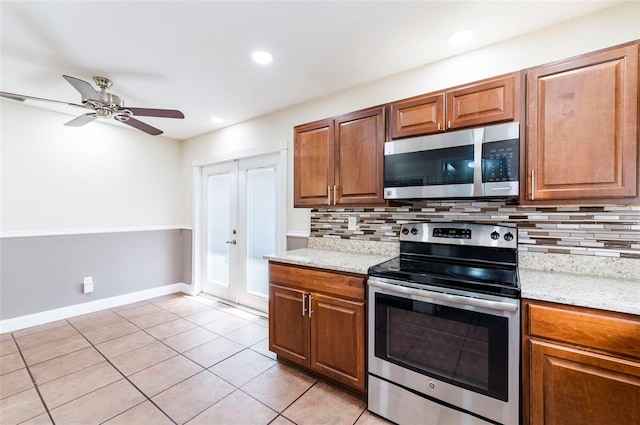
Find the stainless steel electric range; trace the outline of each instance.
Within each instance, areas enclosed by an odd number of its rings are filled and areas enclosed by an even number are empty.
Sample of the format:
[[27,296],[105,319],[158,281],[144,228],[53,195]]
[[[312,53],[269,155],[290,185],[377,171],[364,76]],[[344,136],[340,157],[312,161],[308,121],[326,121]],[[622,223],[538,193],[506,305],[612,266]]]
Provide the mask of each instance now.
[[400,257],[369,268],[369,306],[368,409],[396,423],[437,425],[492,424],[515,425],[519,424],[520,350],[520,293],[517,265],[517,230],[510,227],[464,223],[418,223],[402,225],[400,237]]

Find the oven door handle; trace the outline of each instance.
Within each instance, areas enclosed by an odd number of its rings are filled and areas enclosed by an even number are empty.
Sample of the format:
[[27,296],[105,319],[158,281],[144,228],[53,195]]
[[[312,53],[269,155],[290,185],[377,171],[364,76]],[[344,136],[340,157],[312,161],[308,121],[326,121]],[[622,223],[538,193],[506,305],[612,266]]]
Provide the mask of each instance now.
[[414,295],[418,297],[427,297],[436,300],[449,302],[459,304],[485,308],[493,310],[499,310],[503,311],[514,312],[518,310],[518,303],[513,303],[497,301],[493,301],[475,298],[417,289],[407,287],[399,285],[388,284],[374,280],[369,280],[368,284],[372,286],[393,292],[397,292],[409,295]]

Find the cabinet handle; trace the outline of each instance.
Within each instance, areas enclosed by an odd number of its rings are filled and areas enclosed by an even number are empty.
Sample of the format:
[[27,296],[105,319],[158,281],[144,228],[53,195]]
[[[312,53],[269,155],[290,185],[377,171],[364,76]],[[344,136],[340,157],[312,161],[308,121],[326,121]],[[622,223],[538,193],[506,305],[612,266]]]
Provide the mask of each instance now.
[[535,200],[535,180],[534,171],[532,168],[531,173],[531,200]]
[[441,129],[441,125],[439,121],[437,124],[437,130],[440,130]]
[[307,311],[306,307],[306,303],[305,303],[307,295],[303,293],[302,296],[302,315],[305,316]]
[[448,121],[448,127],[450,130],[451,126],[451,121]]
[[333,205],[336,205],[337,201],[337,188],[335,184],[333,189],[334,193],[334,201]]
[[327,205],[330,206],[331,204],[331,189],[330,185],[328,185],[328,189],[327,194],[328,192],[328,198]]
[[312,308],[312,296],[310,293],[308,296],[308,306],[309,306],[308,310],[309,314],[309,318],[311,318],[313,312],[311,306]]

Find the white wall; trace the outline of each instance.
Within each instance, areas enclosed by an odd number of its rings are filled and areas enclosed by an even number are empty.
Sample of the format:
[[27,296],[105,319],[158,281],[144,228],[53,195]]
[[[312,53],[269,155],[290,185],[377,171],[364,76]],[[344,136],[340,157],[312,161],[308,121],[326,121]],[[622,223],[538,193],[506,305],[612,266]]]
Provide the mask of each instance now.
[[1,110],[0,215],[0,231],[3,236],[27,233],[41,233],[104,229],[174,226],[181,225],[180,166],[181,142],[160,136],[150,136],[136,130],[95,121],[81,128],[66,127],[62,125],[71,119],[69,115],[52,112],[3,99],[0,103]]
[[289,231],[309,232],[309,209],[293,209],[293,151],[292,146],[293,126],[299,124],[445,88],[562,59],[633,40],[640,39],[640,2],[633,1],[621,4],[594,14],[527,35],[396,75],[315,101],[276,112],[183,142],[181,171],[182,179],[182,221],[189,224],[192,219],[192,161],[269,144],[277,145],[280,140],[287,140],[289,144],[289,164],[287,212],[287,227]]

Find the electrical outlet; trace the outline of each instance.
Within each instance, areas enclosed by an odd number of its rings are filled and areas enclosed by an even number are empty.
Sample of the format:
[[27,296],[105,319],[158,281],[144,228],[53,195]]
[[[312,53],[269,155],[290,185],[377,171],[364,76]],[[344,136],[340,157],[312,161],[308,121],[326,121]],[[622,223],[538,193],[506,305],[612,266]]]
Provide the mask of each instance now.
[[348,217],[348,230],[352,230],[353,231],[357,230],[357,217]]
[[94,288],[94,284],[92,276],[87,276],[89,277],[84,277],[83,286],[83,293],[89,293],[93,292]]

